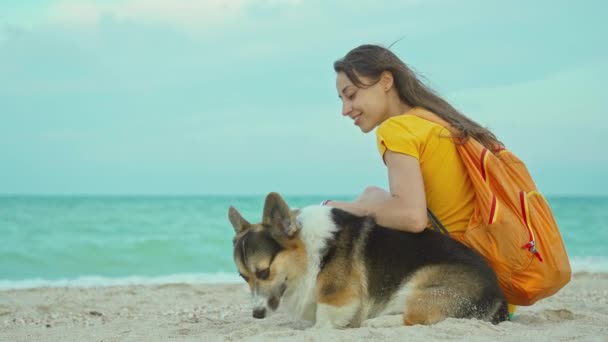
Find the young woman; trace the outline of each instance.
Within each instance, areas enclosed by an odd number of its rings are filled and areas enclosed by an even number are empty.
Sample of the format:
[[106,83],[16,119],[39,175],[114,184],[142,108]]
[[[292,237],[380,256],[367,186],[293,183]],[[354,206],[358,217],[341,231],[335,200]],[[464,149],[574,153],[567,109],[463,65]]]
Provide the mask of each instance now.
[[[374,45],[362,45],[348,52],[346,56],[334,63],[338,96],[342,101],[342,115],[349,117],[364,134],[376,129],[378,149],[388,170],[389,191],[376,187],[369,187],[352,202],[326,201],[326,205],[339,208],[360,215],[374,215],[380,225],[410,232],[420,232],[428,226],[427,208],[431,210],[452,236],[464,233],[475,206],[475,193],[465,167],[456,149],[456,142],[470,137],[476,139],[492,152],[503,146],[493,133],[465,116],[420,81],[409,67],[388,49]],[[441,126],[415,115],[426,111],[435,114],[458,130],[459,134],[455,136]]]

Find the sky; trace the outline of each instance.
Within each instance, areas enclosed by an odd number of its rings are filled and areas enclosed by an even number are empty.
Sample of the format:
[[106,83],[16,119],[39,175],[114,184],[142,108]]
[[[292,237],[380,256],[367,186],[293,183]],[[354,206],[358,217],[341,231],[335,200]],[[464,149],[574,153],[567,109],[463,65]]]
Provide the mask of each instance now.
[[396,1],[213,0],[201,1],[171,0],[3,0],[0,4],[0,194],[203,195],[263,194],[274,191],[292,195],[355,195],[369,185],[387,187],[386,169],[377,151],[374,133],[364,134],[341,114],[341,104],[336,92],[333,62],[360,44],[372,43],[387,46],[398,40],[391,48],[432,87],[463,113],[491,129],[528,166],[540,191],[548,195],[608,195],[608,155],[604,136],[608,128],[605,81],[608,77],[607,1],[400,0]]

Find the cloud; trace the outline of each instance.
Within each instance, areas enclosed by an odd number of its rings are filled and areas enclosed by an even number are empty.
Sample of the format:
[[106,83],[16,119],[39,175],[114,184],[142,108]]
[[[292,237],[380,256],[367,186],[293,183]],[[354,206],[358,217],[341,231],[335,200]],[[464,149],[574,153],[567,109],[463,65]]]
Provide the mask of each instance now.
[[482,124],[494,130],[503,141],[515,151],[519,151],[522,155],[535,162],[553,161],[571,162],[594,161],[608,161],[608,157],[603,151],[604,140],[603,136],[608,128],[608,121],[606,117],[606,106],[602,98],[598,95],[597,90],[604,87],[603,80],[608,77],[608,63],[604,59],[578,66],[561,70],[541,79],[491,88],[474,88],[447,94],[449,99],[464,112]]
[[50,21],[57,24],[91,27],[97,26],[105,17],[111,17],[117,20],[158,24],[164,24],[187,30],[205,30],[215,26],[230,23],[239,18],[243,17],[248,9],[270,9],[291,8],[300,4],[302,0],[232,0],[228,1],[218,0],[193,1],[189,0],[129,0],[120,2],[69,0],[65,0],[52,4],[48,12]]
[[[532,167],[552,175],[559,168],[570,171],[543,179],[556,179],[547,189],[562,189],[569,172],[592,176],[572,167],[579,160],[599,174],[608,169],[601,136],[608,127],[601,92],[608,70],[605,45],[596,43],[602,31],[593,27],[603,12],[595,9],[596,16],[576,15],[576,8],[547,16],[540,9],[527,14],[517,5],[479,5],[477,1],[450,2],[434,1],[386,1],[380,6],[370,0],[351,6],[349,2],[246,0],[221,1],[149,0],[67,0],[53,3],[33,17],[14,16],[0,26],[0,102],[3,106],[0,130],[0,153],[4,167],[0,172],[0,186],[4,191],[59,192],[262,192],[273,186],[293,192],[357,192],[368,184],[386,185],[385,169],[378,156],[373,135],[362,135],[347,119],[341,118],[331,63],[356,45],[367,42],[386,44],[405,36],[392,50],[438,83],[440,92],[471,117],[488,126]],[[182,182],[171,189],[156,186],[168,179]],[[40,174],[58,176],[42,180]]]

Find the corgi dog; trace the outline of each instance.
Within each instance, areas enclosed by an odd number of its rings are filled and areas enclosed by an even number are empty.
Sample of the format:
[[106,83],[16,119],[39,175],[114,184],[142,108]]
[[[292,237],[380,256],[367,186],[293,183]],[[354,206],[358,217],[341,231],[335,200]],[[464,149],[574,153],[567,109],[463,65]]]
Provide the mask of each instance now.
[[433,324],[448,318],[475,318],[496,324],[508,318],[507,304],[494,272],[481,256],[456,240],[429,229],[419,233],[404,232],[379,226],[371,216],[357,216],[336,208],[318,205],[292,210],[278,193],[271,193],[266,196],[261,223],[249,223],[233,206],[229,208],[229,219],[235,231],[233,257],[240,274],[250,287],[254,318],[264,318],[279,307],[313,323],[315,327],[347,328],[345,327]]

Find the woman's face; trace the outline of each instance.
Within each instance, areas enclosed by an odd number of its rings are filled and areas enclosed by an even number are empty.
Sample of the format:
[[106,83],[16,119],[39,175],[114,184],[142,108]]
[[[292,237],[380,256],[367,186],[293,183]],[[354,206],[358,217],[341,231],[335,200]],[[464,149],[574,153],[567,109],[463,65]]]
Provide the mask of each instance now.
[[[354,124],[359,127],[362,132],[367,133],[371,131],[388,117],[388,100],[387,93],[383,88],[383,82],[377,82],[372,86],[365,88],[359,88],[355,85],[351,81],[344,72],[337,72],[336,86],[338,94],[342,101],[342,115],[347,116],[354,120]],[[360,76],[359,79],[365,84],[369,84],[374,83],[374,80]]]

